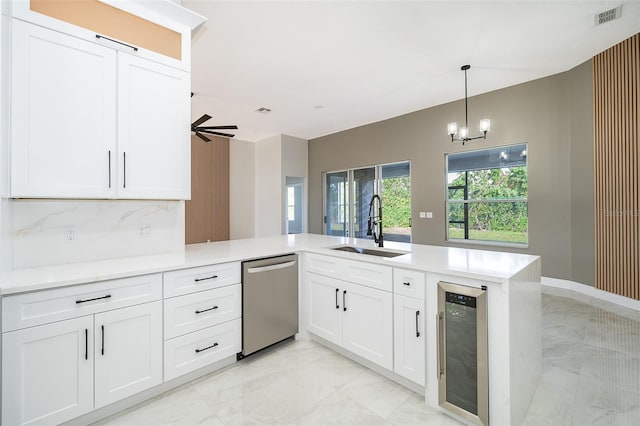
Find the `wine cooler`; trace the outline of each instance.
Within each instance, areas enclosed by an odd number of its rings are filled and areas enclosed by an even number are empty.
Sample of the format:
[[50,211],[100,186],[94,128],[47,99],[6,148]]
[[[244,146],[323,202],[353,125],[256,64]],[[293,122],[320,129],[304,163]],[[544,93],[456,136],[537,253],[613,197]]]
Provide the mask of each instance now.
[[439,404],[444,408],[478,425],[488,425],[488,374],[487,351],[487,308],[486,287],[478,288],[443,282],[438,282],[438,354]]

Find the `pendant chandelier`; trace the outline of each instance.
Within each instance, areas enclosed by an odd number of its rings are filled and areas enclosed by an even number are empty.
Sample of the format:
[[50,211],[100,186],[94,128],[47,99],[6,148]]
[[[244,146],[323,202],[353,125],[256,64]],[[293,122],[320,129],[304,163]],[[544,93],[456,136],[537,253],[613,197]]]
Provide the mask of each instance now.
[[461,68],[465,75],[465,118],[464,127],[458,128],[457,122],[449,122],[447,128],[452,142],[459,141],[464,145],[467,141],[483,138],[481,139],[486,139],[486,135],[490,128],[490,119],[481,119],[479,125],[479,129],[482,134],[481,136],[469,137],[468,126],[468,111],[467,88],[467,72],[471,66],[469,65],[463,65]]

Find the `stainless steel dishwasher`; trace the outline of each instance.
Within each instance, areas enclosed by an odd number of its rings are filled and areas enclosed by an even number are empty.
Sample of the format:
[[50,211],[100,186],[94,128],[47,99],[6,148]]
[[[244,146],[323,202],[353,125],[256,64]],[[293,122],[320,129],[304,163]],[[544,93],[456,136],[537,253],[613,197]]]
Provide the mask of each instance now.
[[297,254],[288,255],[243,262],[242,267],[242,277],[243,291],[242,300],[243,316],[242,351],[241,358],[295,335],[298,331],[298,267]]

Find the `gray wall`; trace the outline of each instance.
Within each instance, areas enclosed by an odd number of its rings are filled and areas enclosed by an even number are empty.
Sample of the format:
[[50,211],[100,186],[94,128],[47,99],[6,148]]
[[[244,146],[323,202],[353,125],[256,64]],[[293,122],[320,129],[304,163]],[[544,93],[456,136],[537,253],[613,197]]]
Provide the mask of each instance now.
[[[450,153],[518,143],[528,142],[529,176],[529,249],[505,248],[504,251],[542,255],[543,275],[594,285],[593,154],[592,91],[591,60],[567,72],[469,98],[469,128],[475,128],[480,118],[490,117],[492,128],[487,140],[470,142],[464,147],[459,143],[451,143],[446,131],[446,124],[451,121],[463,122],[464,118],[464,104],[461,100],[315,139],[309,142],[309,232],[322,233],[322,172],[406,160],[411,160],[413,243],[458,246],[502,250],[494,246],[467,245],[445,242],[445,154]],[[433,211],[433,219],[419,219],[419,211]]]

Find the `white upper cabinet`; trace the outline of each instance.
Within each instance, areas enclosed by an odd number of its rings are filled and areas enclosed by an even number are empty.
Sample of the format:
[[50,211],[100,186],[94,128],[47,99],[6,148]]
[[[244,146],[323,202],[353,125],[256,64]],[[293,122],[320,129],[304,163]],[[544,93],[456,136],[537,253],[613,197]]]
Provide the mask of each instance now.
[[116,151],[116,52],[111,49],[16,20],[13,24],[12,95],[11,195],[17,197],[109,198],[114,196],[115,182],[114,168]]
[[11,196],[17,198],[95,198],[190,199],[190,73],[106,47],[97,42],[87,41],[13,19],[12,86]]
[[121,53],[118,57],[118,119],[119,175],[118,198],[127,198],[186,199],[190,198],[190,74],[186,72],[127,54]]

